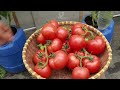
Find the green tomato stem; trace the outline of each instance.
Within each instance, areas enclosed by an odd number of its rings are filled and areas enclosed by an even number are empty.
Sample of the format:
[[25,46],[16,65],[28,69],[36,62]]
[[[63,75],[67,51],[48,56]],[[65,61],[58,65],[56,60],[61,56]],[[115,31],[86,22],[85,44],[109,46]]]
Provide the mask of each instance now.
[[82,49],[85,54],[86,57],[88,53],[89,54],[91,54],[84,48]]
[[44,45],[46,57],[46,61],[43,65],[39,65],[40,68],[45,68],[47,66],[48,62],[48,58],[47,47],[48,46]]

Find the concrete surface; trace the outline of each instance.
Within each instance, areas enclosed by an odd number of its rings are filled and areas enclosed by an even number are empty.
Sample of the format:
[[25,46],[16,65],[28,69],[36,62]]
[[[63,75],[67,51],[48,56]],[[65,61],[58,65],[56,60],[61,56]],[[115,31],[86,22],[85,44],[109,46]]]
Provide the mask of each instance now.
[[[105,73],[103,77],[107,79],[120,79],[120,17],[116,17],[115,19],[114,17],[115,25],[115,30],[114,35],[112,40],[111,45],[113,51],[112,55],[113,53],[113,58],[111,63],[108,69]],[[32,79],[31,75],[27,72],[29,71],[24,71],[24,72],[17,74],[13,74],[7,73],[4,79]],[[32,31],[27,31],[26,33],[27,37],[28,37],[36,30],[30,30]]]
[[78,11],[46,11],[48,12],[44,11],[32,11],[32,12],[35,22],[36,27],[39,28],[48,21],[52,19],[54,19],[58,21],[64,21],[66,20],[71,21],[69,20],[75,21],[79,21],[79,16],[80,12]]

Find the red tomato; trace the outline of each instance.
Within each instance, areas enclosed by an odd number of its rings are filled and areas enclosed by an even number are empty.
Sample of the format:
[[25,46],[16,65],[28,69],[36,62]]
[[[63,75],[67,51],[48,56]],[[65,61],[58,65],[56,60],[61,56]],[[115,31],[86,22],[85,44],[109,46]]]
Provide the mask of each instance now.
[[75,28],[82,28],[84,25],[80,23],[77,23],[73,25],[71,29],[73,30]]
[[85,33],[85,31],[82,31],[84,30],[80,27],[73,27],[72,30],[72,35],[80,35]]
[[42,34],[40,33],[37,38],[37,42],[43,44],[47,43],[46,42],[46,41]]
[[86,55],[82,52],[77,52],[77,55],[82,56]]
[[59,25],[57,21],[56,20],[52,20],[49,22],[57,28],[59,27]]
[[53,43],[49,46],[48,47],[48,52],[50,53],[51,52],[55,52],[61,49],[62,49],[62,41],[60,39],[56,38],[51,42]]
[[90,76],[89,70],[85,67],[75,67],[72,72],[72,78],[75,79],[88,79]]
[[71,49],[78,51],[82,50],[81,49],[86,47],[86,42],[84,38],[78,35],[72,35],[69,40],[69,44]]
[[75,57],[74,53],[69,53],[68,56],[68,61],[67,66],[69,69],[73,69],[78,66],[80,66],[80,60]]
[[68,57],[66,53],[64,51],[58,50],[60,51],[55,52],[55,57],[51,60],[50,58],[49,62],[49,66],[53,69],[58,70],[62,69],[66,66],[68,61]]
[[82,60],[82,65],[87,68],[88,68],[89,72],[92,73],[96,73],[100,70],[101,64],[100,60],[97,56],[93,55],[92,54],[93,60],[91,62],[90,60],[86,58]]
[[68,36],[68,31],[63,28],[64,27],[59,27],[57,30],[57,35],[56,33],[57,38],[58,38],[63,41],[65,41],[65,40]]
[[49,54],[54,51],[52,49],[51,46],[51,45],[47,47],[48,52]]
[[54,59],[52,58],[50,59],[49,60],[49,66],[53,69],[57,69],[54,64]]
[[45,25],[44,25],[41,31],[42,34],[46,40],[52,40],[56,38],[56,36],[57,28],[55,26],[50,23],[49,23]]
[[50,68],[48,64],[46,67],[42,68],[39,67],[39,64],[36,64],[35,68],[34,66],[34,71],[39,75],[45,78],[47,78],[51,76],[52,72],[51,68]]
[[33,59],[34,64],[37,64],[39,62],[46,62],[46,58],[45,53],[43,50],[39,50],[34,54]]
[[93,54],[98,55],[104,52],[106,45],[106,44],[102,38],[103,37],[97,36],[94,40],[90,40],[87,42],[87,46],[86,47],[88,52],[92,53]]

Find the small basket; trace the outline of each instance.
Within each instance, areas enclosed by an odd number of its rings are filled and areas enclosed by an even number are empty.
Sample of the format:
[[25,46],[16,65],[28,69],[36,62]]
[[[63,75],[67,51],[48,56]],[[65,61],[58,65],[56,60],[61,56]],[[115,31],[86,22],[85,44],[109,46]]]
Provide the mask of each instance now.
[[[38,49],[37,47],[37,43],[36,39],[42,28],[36,31],[29,37],[24,46],[22,54],[24,64],[29,73],[34,77],[32,78],[41,79],[47,79],[45,78],[44,78],[39,75],[35,72],[34,71],[34,64],[32,58],[35,53]],[[106,48],[103,54],[101,55],[100,56],[101,63],[102,65],[100,71],[98,73],[91,75],[89,79],[99,79],[104,73],[108,68],[112,59],[112,50],[109,43],[105,37],[100,31],[93,27],[89,25],[85,24],[87,28],[87,29],[92,31],[96,34],[102,37],[103,39],[106,43]],[[58,71],[54,70],[53,69],[52,74],[50,78],[48,79],[71,79],[71,71],[66,68],[63,69]],[[81,22],[67,21],[62,21],[64,22],[59,22],[59,25],[65,27],[66,29],[70,29],[72,25],[77,24],[75,23],[79,23]]]

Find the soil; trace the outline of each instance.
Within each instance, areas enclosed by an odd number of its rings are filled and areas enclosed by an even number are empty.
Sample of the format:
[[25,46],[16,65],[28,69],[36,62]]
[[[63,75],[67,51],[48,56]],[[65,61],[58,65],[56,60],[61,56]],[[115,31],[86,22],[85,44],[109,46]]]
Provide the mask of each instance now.
[[11,28],[13,32],[14,36],[16,34],[17,30],[15,27],[11,26]]
[[90,25],[94,27],[97,28],[98,28],[97,24],[98,23],[94,21],[95,25],[93,26],[92,18],[91,16],[87,16],[85,19],[86,24]]

